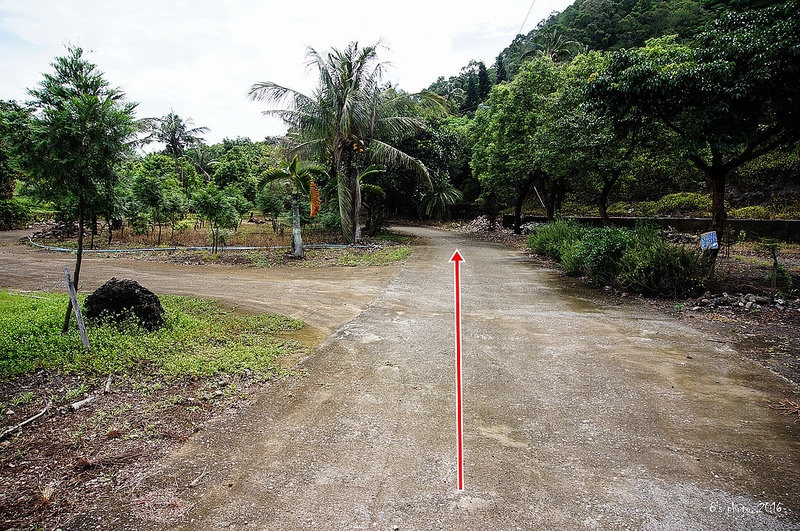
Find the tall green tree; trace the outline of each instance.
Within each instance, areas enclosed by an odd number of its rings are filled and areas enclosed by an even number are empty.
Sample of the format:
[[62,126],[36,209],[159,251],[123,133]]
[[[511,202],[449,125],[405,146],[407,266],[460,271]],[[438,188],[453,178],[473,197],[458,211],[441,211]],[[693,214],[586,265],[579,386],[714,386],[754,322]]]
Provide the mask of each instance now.
[[596,108],[585,105],[585,94],[587,83],[607,64],[607,54],[591,52],[576,57],[568,64],[564,65],[565,81],[549,110],[549,116],[543,119],[545,125],[537,130],[535,140],[545,171],[551,174],[569,178],[572,190],[581,189],[588,191],[596,199],[601,219],[605,225],[610,223],[607,208],[610,195],[630,166],[642,131],[632,131],[630,135],[621,136],[615,135],[611,120]]
[[201,219],[209,222],[212,241],[212,253],[217,253],[220,245],[224,245],[227,238],[224,231],[236,229],[241,221],[241,215],[249,208],[249,203],[241,194],[237,187],[232,187],[220,189],[213,181],[194,193],[192,198],[191,205]]
[[[396,167],[387,167],[385,173],[374,178],[374,183],[380,185],[387,195],[385,204],[394,214],[404,216],[425,215],[445,218],[449,214],[450,206],[465,197],[455,189],[468,191],[467,200],[474,201],[478,193],[479,186],[472,176],[469,164],[471,153],[468,130],[469,118],[449,116],[441,119],[427,120],[426,129],[403,141],[400,145],[401,149],[424,163],[431,177],[431,186],[420,181],[411,171]],[[427,213],[427,205],[436,205]]]
[[496,84],[500,84],[509,80],[507,69],[505,65],[505,61],[503,57],[503,54],[499,54],[496,59],[495,67],[496,77]]
[[492,85],[487,69],[484,63],[482,61],[478,63],[478,72],[477,76],[478,84],[478,98],[480,102],[484,101],[488,98]]
[[793,0],[782,5],[740,14],[729,13],[721,17],[692,47],[677,43],[673,36],[650,40],[644,48],[613,53],[609,67],[592,82],[590,96],[613,116],[620,134],[625,134],[643,120],[656,121],[673,131],[681,154],[706,176],[712,199],[712,221],[710,230],[724,233],[727,217],[724,202],[728,175],[741,165],[800,140],[800,34],[800,6],[798,0]]
[[188,200],[184,194],[172,167],[172,160],[166,155],[156,153],[147,155],[137,166],[131,186],[132,196],[141,208],[140,213],[148,216],[154,228],[158,228],[158,235],[157,244],[160,245],[162,240],[162,226],[164,222],[169,221],[174,233],[175,224],[188,207]]
[[[78,244],[74,274],[74,285],[78,287],[84,243],[84,231],[87,208],[118,177],[115,168],[131,151],[131,143],[140,129],[133,114],[137,104],[125,101],[125,95],[120,89],[111,87],[95,64],[86,59],[80,47],[68,46],[66,56],[56,58],[52,64],[53,72],[45,74],[38,87],[29,89],[31,117],[23,142],[17,146],[18,159],[29,181],[39,185],[39,189],[52,197],[71,198],[77,204]],[[63,331],[68,330],[71,308],[71,303],[65,315]]]
[[15,135],[15,131],[22,127],[18,120],[27,120],[27,113],[14,101],[4,101],[0,100],[0,200],[12,199],[17,180],[20,176],[19,172],[15,167],[12,141]]
[[185,177],[183,169],[179,162],[184,155],[187,149],[194,147],[202,143],[202,135],[210,130],[206,127],[192,127],[194,121],[190,118],[185,120],[175,113],[171,112],[161,118],[153,120],[152,132],[155,139],[165,145],[165,150],[174,160],[176,174],[178,175],[181,183],[185,185]]
[[268,110],[264,114],[280,117],[289,126],[295,142],[294,151],[322,161],[329,169],[329,176],[336,181],[343,239],[350,244],[360,239],[359,217],[361,205],[361,194],[358,176],[361,170],[372,164],[401,163],[416,170],[424,179],[429,180],[428,170],[419,161],[395,147],[400,139],[413,133],[424,126],[423,107],[430,112],[445,112],[445,100],[429,91],[410,95],[386,85],[382,79],[386,65],[377,58],[381,44],[360,47],[356,41],[341,50],[334,48],[324,55],[310,48],[307,54],[309,65],[317,69],[320,83],[310,96],[269,81],[255,83],[248,93],[252,99],[275,105],[289,100],[289,108]]
[[553,114],[552,110],[564,81],[564,71],[549,56],[541,55],[526,63],[512,82],[495,86],[485,107],[477,111],[473,128],[474,141],[471,165],[481,184],[484,203],[495,208],[497,203],[513,205],[515,218],[514,229],[519,233],[522,207],[532,186],[537,182],[552,201],[548,201],[548,216],[552,215],[563,192],[563,181],[546,171],[541,147],[536,140],[538,131],[547,125]]
[[280,167],[269,169],[262,173],[259,185],[262,188],[269,183],[277,181],[282,181],[290,188],[293,226],[291,245],[292,256],[296,258],[304,258],[300,213],[300,202],[303,197],[308,198],[311,205],[310,214],[313,218],[318,212],[320,205],[320,196],[314,179],[325,175],[326,171],[324,167],[318,164],[300,161],[296,154],[289,163],[281,162]]

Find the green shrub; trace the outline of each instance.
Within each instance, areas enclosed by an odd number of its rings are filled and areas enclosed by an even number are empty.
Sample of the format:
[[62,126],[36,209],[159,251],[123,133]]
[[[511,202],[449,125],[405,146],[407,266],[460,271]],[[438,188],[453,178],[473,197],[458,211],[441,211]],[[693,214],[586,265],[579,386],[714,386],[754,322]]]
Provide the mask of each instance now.
[[658,215],[658,203],[654,201],[647,201],[638,204],[638,212],[640,216],[649,217],[653,217]]
[[768,209],[762,206],[749,206],[741,208],[734,209],[729,212],[729,217],[741,219],[771,219],[772,215]]
[[566,274],[570,276],[580,276],[586,274],[586,250],[581,239],[563,244],[561,251],[560,263]]
[[533,251],[559,260],[562,267],[567,274],[573,276],[586,275],[596,284],[613,285],[624,290],[659,296],[682,297],[704,290],[713,267],[697,250],[673,245],[660,238],[656,225],[641,222],[634,230],[615,227],[591,228],[582,227],[573,221],[557,221],[537,228],[528,238],[528,244]]
[[142,213],[138,213],[129,220],[129,224],[133,232],[137,235],[141,235],[148,234],[151,230],[151,224],[150,219],[147,215]]
[[194,228],[195,221],[190,219],[184,219],[180,220],[173,224],[173,230],[179,234],[182,234]]
[[712,264],[708,262],[698,250],[673,245],[661,239],[653,226],[639,226],[635,232],[635,241],[620,258],[617,279],[618,286],[622,289],[655,296],[679,298],[695,294],[704,290],[712,270]]
[[607,207],[607,213],[611,216],[622,216],[622,217],[634,215],[636,212],[636,207],[634,204],[623,202],[617,202],[613,203]]
[[600,284],[612,284],[617,277],[619,260],[633,242],[633,232],[628,229],[617,227],[603,227],[585,231],[582,241],[583,253],[586,273],[593,282]]
[[25,203],[17,198],[0,200],[0,228],[7,230],[23,227],[32,219],[32,213],[30,207]]
[[553,222],[542,225],[538,227],[528,236],[527,241],[528,246],[535,252],[557,260],[561,260],[562,249],[572,243],[581,239],[583,233],[586,229],[574,220],[558,220]]
[[773,218],[782,219],[800,219],[800,193],[796,192],[789,192],[781,195],[770,207],[770,210],[774,213]]
[[682,192],[673,194],[666,195],[656,202],[657,214],[664,216],[674,216],[678,215],[691,216],[706,216],[710,215],[712,203],[710,196],[702,194]]

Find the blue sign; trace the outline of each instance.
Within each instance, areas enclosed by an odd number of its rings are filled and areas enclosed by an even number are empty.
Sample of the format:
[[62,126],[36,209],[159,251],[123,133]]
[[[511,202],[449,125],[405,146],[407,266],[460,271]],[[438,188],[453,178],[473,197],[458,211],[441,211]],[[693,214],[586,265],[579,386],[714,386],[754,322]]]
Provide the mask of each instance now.
[[707,250],[711,249],[714,250],[719,248],[718,240],[717,239],[717,235],[715,231],[712,231],[701,234],[701,239],[700,244],[702,250]]

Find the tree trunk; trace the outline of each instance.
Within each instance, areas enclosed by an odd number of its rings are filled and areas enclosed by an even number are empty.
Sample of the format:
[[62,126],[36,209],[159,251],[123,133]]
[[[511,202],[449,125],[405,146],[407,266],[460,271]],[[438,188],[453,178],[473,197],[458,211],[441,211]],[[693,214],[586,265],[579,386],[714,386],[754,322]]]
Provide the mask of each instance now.
[[353,179],[353,202],[352,225],[352,229],[354,237],[354,242],[359,242],[361,239],[360,212],[361,204],[361,197],[360,182],[356,174]]
[[711,188],[712,210],[712,215],[711,230],[716,231],[719,241],[722,237],[726,228],[727,216],[724,202],[725,198],[726,180],[726,174],[724,170],[721,166],[713,165],[710,169],[709,179]]
[[172,151],[175,167],[175,172],[179,179],[179,180],[185,191],[186,185],[184,180],[184,176],[182,168],[179,164],[179,158],[180,154],[177,148],[173,148]]
[[547,221],[552,221],[555,219],[555,215],[560,206],[561,201],[560,194],[564,193],[561,192],[558,180],[553,179],[544,172],[540,171],[538,176],[542,185],[542,191],[544,194],[544,198]]
[[292,194],[292,218],[293,224],[291,246],[292,256],[296,258],[304,258],[304,249],[302,239],[301,221],[300,216],[299,199],[298,194]]
[[338,174],[337,184],[341,230],[344,242],[348,244],[354,243],[355,239],[355,233],[353,232],[352,215],[353,206],[352,187],[348,177],[344,171]]
[[515,201],[514,220],[513,230],[515,234],[521,234],[521,211],[525,201],[528,196],[530,188],[532,185],[539,172],[532,172],[518,189]]
[[603,179],[604,184],[601,193],[598,204],[600,217],[603,225],[608,227],[610,224],[610,219],[607,212],[608,199],[613,188],[621,174],[621,170],[615,170],[610,179]]
[[[78,289],[83,250],[84,228],[84,196],[80,192],[78,199],[78,246],[76,258],[76,263],[73,276],[73,284],[77,293]],[[69,300],[62,328],[62,335],[67,333],[69,328],[70,319],[73,309],[71,299]]]

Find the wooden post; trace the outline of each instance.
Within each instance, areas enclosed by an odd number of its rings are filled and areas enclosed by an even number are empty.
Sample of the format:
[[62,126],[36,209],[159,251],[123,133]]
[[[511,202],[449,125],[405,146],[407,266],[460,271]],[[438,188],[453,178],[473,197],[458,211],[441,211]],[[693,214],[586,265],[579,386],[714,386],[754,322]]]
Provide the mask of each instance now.
[[84,348],[89,349],[89,344],[88,337],[86,332],[85,325],[80,310],[75,289],[71,279],[68,266],[63,266],[67,286],[74,313],[81,337]]

